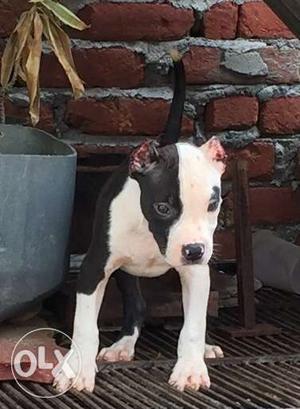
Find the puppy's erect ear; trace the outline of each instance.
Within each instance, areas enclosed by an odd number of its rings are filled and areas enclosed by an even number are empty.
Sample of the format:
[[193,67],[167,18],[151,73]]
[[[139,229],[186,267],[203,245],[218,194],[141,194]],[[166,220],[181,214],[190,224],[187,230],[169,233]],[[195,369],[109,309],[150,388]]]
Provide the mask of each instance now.
[[206,156],[221,173],[222,174],[224,173],[226,166],[226,162],[227,156],[224,149],[219,140],[217,137],[212,137],[204,144],[200,147],[200,148]]
[[140,174],[141,175],[146,173],[150,170],[154,168],[159,159],[159,155],[157,150],[158,144],[156,141],[146,141],[132,152],[130,156],[129,167],[129,175],[132,176]]

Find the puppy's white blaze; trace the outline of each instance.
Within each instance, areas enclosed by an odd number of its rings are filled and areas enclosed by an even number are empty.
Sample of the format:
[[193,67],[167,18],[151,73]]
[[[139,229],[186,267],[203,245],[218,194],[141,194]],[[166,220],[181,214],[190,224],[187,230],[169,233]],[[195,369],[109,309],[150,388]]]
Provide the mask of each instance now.
[[179,180],[180,198],[182,205],[182,213],[179,219],[170,230],[166,256],[169,263],[175,266],[181,265],[181,250],[182,246],[192,243],[202,243],[205,247],[205,253],[202,261],[205,265],[209,260],[212,254],[213,244],[213,233],[217,225],[218,210],[214,212],[208,212],[208,204],[213,191],[214,186],[220,187],[220,172],[212,164],[200,148],[194,146],[186,143],[178,143],[177,146],[179,158]]

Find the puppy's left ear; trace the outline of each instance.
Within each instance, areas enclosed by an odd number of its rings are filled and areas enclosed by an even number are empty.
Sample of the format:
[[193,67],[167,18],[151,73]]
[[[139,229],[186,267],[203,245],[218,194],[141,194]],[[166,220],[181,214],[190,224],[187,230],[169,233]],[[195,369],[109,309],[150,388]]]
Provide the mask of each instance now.
[[212,137],[204,144],[200,147],[200,148],[206,156],[220,172],[222,174],[224,173],[226,166],[226,162],[227,156],[223,147],[221,143],[217,137]]
[[157,150],[158,144],[156,141],[146,141],[132,152],[130,156],[129,167],[129,175],[133,177],[136,176],[145,174],[149,171],[154,168],[157,163],[159,159],[159,155]]

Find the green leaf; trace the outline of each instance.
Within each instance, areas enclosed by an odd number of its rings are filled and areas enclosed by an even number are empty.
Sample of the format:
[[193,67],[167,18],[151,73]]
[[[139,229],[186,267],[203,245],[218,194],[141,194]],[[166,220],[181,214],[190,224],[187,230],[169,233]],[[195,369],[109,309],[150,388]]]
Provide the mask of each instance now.
[[73,28],[81,31],[88,28],[89,26],[87,25],[72,12],[67,8],[61,4],[52,0],[30,0],[30,2],[35,3],[40,3],[54,14],[60,21],[69,26]]

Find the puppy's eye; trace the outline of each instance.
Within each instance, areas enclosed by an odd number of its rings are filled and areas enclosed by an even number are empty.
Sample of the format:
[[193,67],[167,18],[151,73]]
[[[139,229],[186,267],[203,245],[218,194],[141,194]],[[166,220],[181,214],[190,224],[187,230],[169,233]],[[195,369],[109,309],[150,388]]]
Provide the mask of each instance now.
[[208,212],[213,212],[217,210],[220,202],[220,189],[218,186],[214,186],[212,190],[213,191],[209,201],[208,209]]
[[164,217],[169,217],[167,216],[171,215],[171,208],[169,204],[167,203],[154,203],[153,205],[155,210],[157,214]]
[[208,212],[213,212],[217,210],[219,202],[219,200],[212,200],[214,201],[210,201],[208,207]]

